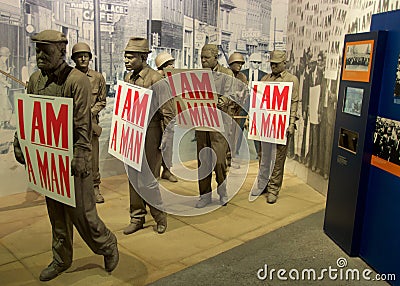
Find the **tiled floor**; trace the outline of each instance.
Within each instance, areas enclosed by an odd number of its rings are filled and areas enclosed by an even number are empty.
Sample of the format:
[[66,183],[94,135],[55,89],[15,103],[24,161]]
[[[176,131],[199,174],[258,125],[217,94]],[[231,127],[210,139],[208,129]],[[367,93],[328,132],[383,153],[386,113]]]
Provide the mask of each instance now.
[[[74,260],[71,268],[55,279],[46,284],[51,285],[144,285],[237,246],[247,241],[260,236],[323,209],[325,205],[325,197],[290,173],[285,174],[284,185],[277,203],[273,205],[266,204],[264,195],[253,202],[249,202],[248,197],[257,172],[257,162],[252,161],[244,185],[226,207],[219,208],[209,213],[194,217],[186,216],[168,215],[168,231],[161,236],[152,229],[156,225],[149,214],[146,218],[145,228],[132,235],[126,236],[121,232],[129,222],[129,202],[127,176],[123,175],[105,178],[101,186],[106,202],[98,207],[98,212],[109,228],[117,235],[120,252],[120,264],[110,276],[104,271],[103,258],[92,253],[76,232],[74,239]],[[40,272],[51,260],[51,230],[43,197],[31,192],[3,196],[0,201],[0,285],[42,285],[38,278]],[[161,180],[161,184],[168,188],[175,188],[177,192],[185,192],[197,195],[197,182],[180,182],[176,184]]]

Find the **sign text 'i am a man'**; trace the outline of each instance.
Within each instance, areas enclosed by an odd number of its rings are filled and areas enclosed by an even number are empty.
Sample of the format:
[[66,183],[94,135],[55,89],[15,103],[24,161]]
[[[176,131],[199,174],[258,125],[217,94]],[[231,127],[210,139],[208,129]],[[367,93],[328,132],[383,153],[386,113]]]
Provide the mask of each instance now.
[[47,96],[25,95],[20,94],[15,96],[15,104],[17,108],[18,128],[17,132],[20,144],[24,154],[26,165],[26,170],[28,177],[28,183],[31,188],[51,198],[69,205],[75,206],[74,181],[71,175],[71,163],[73,156],[73,120],[72,116],[73,112],[73,105],[72,98],[51,97]]

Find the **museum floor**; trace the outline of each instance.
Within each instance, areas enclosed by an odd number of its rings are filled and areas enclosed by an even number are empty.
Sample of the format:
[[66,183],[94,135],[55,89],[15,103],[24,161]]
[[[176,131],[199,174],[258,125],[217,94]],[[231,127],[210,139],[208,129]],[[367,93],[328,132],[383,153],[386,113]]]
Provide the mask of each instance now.
[[[109,228],[117,235],[120,253],[120,262],[115,271],[110,275],[105,272],[103,266],[103,257],[93,254],[76,232],[74,239],[74,260],[71,268],[55,279],[46,284],[51,285],[146,285],[260,237],[324,209],[325,205],[325,196],[316,191],[289,172],[285,173],[284,185],[277,203],[273,205],[266,204],[264,195],[252,202],[248,201],[249,189],[257,171],[257,161],[252,161],[245,183],[240,191],[229,203],[227,207],[220,208],[210,213],[193,217],[169,215],[167,233],[160,235],[153,230],[155,224],[150,215],[147,214],[145,228],[134,234],[126,236],[121,232],[129,221],[128,207],[129,201],[126,175],[119,175],[103,179],[102,189],[106,202],[98,206],[98,212]],[[40,272],[51,260],[51,230],[43,197],[33,192],[28,192],[3,196],[0,201],[0,285],[42,285],[38,278]],[[161,180],[161,184],[192,193],[194,197],[197,193],[197,182],[180,182],[176,184]],[[192,285],[189,280],[179,285]]]

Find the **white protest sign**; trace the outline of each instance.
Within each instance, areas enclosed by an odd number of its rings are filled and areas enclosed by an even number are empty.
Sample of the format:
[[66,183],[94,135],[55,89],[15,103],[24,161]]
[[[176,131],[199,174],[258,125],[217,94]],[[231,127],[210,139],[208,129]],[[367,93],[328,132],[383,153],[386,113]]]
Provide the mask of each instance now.
[[153,91],[148,89],[121,81],[117,81],[117,86],[112,119],[108,152],[131,167],[139,171],[141,170],[142,161],[144,150],[149,114]]
[[262,81],[258,82],[253,82],[252,85],[250,98],[249,121],[249,129],[248,138],[250,139],[267,142],[286,145],[287,138],[286,133],[289,123],[290,115],[290,111],[293,83],[291,82],[271,82]]
[[198,130],[218,131],[223,133],[224,129],[224,125],[221,112],[217,107],[218,99],[218,95],[216,91],[213,75],[210,70],[184,70],[170,69],[166,71],[167,77],[174,100],[177,117],[177,123],[180,127],[189,129],[194,128]]
[[73,158],[73,98],[68,98],[39,95],[16,94],[15,99],[15,103],[17,114],[17,132],[21,148],[24,154],[29,187],[38,192],[48,197],[68,205],[75,207],[75,199],[74,178],[71,174],[71,162]]
[[318,116],[319,118],[318,111],[319,103],[321,91],[321,85],[317,85],[317,86],[310,87],[309,101],[310,111],[310,123],[313,124],[319,124]]

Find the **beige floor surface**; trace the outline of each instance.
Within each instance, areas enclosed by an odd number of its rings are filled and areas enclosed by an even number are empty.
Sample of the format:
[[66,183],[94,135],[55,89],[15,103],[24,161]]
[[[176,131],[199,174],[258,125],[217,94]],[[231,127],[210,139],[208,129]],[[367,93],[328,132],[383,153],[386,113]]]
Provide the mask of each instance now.
[[[159,235],[154,231],[155,221],[147,214],[145,228],[131,235],[126,236],[122,232],[129,222],[129,202],[127,176],[123,175],[105,178],[101,186],[106,202],[98,206],[98,212],[109,228],[117,235],[120,253],[120,263],[111,276],[104,271],[103,258],[92,253],[76,232],[74,239],[74,260],[70,269],[55,279],[45,284],[50,285],[145,285],[211,257],[321,210],[325,207],[325,197],[290,173],[285,173],[284,185],[277,203],[273,205],[267,204],[263,195],[251,203],[248,199],[249,192],[255,179],[258,167],[256,162],[252,162],[242,187],[226,207],[222,207],[203,215],[193,217],[172,215],[168,215],[168,228],[165,234]],[[27,192],[1,197],[0,205],[0,285],[42,285],[38,278],[40,272],[51,260],[51,229],[47,214],[44,198],[34,192]],[[196,196],[198,188],[197,182],[187,182],[171,183],[164,180],[159,181],[166,188],[175,189],[177,193],[184,193]]]

